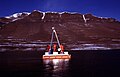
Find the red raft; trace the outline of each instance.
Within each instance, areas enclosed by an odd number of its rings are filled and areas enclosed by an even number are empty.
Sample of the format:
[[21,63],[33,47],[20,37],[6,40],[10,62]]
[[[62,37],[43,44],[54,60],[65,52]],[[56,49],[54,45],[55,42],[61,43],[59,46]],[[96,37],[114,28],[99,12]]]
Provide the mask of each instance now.
[[[50,45],[47,46],[47,52],[45,52],[44,56],[43,54],[43,59],[70,59],[71,58],[71,54],[70,56],[66,50],[64,53],[64,46],[60,44],[60,42],[58,38],[57,33],[54,27],[52,27],[52,31],[53,29],[52,34],[51,41]],[[55,34],[56,39],[58,44],[56,45],[57,44],[53,44],[53,38]]]

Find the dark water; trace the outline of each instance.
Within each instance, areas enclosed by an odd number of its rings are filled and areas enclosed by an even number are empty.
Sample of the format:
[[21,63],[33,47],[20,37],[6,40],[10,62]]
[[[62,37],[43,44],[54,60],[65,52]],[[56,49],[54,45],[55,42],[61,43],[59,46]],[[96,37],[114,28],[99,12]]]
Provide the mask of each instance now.
[[104,51],[100,50],[102,51],[70,51],[70,53],[72,56],[73,57],[69,60],[61,60],[57,59],[53,60],[42,60],[42,55],[45,53],[42,51],[37,52],[33,51],[21,52],[22,51],[12,52],[1,52],[0,55],[0,77],[36,77],[120,77],[120,50],[108,50]]

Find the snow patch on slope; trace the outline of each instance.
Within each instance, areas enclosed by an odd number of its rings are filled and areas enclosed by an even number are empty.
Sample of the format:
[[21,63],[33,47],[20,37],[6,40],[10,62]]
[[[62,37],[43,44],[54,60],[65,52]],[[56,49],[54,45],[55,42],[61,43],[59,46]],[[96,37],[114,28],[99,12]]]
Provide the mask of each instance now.
[[43,15],[41,19],[44,19],[45,15],[45,12],[43,12]]
[[30,15],[29,14],[31,13],[25,12],[21,13],[16,13],[12,15],[8,16],[7,16],[4,18],[12,19],[12,23],[13,22],[15,21],[23,18],[19,17],[23,15],[22,14]]
[[25,12],[21,13],[16,13],[12,15],[4,17],[7,18],[17,18],[23,14],[25,14],[29,15],[31,13]]
[[107,47],[103,44],[82,44],[80,45],[71,46],[74,47],[70,49],[72,50],[108,50],[112,48]]
[[86,19],[84,13],[83,15],[83,19],[86,24]]
[[112,48],[102,47],[85,47],[83,48],[74,48],[70,50],[108,50]]

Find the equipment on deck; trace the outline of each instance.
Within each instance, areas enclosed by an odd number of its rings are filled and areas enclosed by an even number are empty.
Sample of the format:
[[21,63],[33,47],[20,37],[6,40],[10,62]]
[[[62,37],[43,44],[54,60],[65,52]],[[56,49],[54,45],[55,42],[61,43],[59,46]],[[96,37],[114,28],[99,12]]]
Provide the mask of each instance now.
[[[52,31],[53,29],[52,33],[50,45],[49,44],[47,48],[49,48],[47,50],[49,51],[44,53],[46,54],[44,56],[43,54],[43,59],[70,59],[71,58],[71,54],[70,56],[66,50],[64,53],[64,46],[60,44],[60,42],[58,38],[57,33],[54,27],[52,27]],[[55,44],[53,44],[53,40],[54,34],[57,40],[58,46]]]

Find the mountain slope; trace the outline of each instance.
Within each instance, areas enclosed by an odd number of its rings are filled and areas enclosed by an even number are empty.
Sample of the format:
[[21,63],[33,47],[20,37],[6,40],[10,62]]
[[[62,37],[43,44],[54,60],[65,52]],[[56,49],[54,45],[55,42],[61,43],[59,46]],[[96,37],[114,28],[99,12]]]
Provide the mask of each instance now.
[[78,13],[69,13],[65,12],[61,13],[53,12],[46,12],[34,11],[30,14],[27,14],[23,16],[21,15],[18,16],[20,17],[16,17],[17,19],[16,21],[14,17],[13,19],[5,18],[7,20],[0,19],[0,23],[4,23],[0,31],[1,38],[8,38],[8,37],[20,39],[35,40],[33,41],[38,40],[49,42],[51,37],[51,31],[52,33],[51,27],[53,27],[54,26],[58,34],[59,38],[61,42],[66,44],[67,45],[72,45],[89,44],[106,44],[106,46],[109,44],[120,44],[120,22],[112,18],[105,18],[93,16],[92,14],[87,14],[83,15]]

